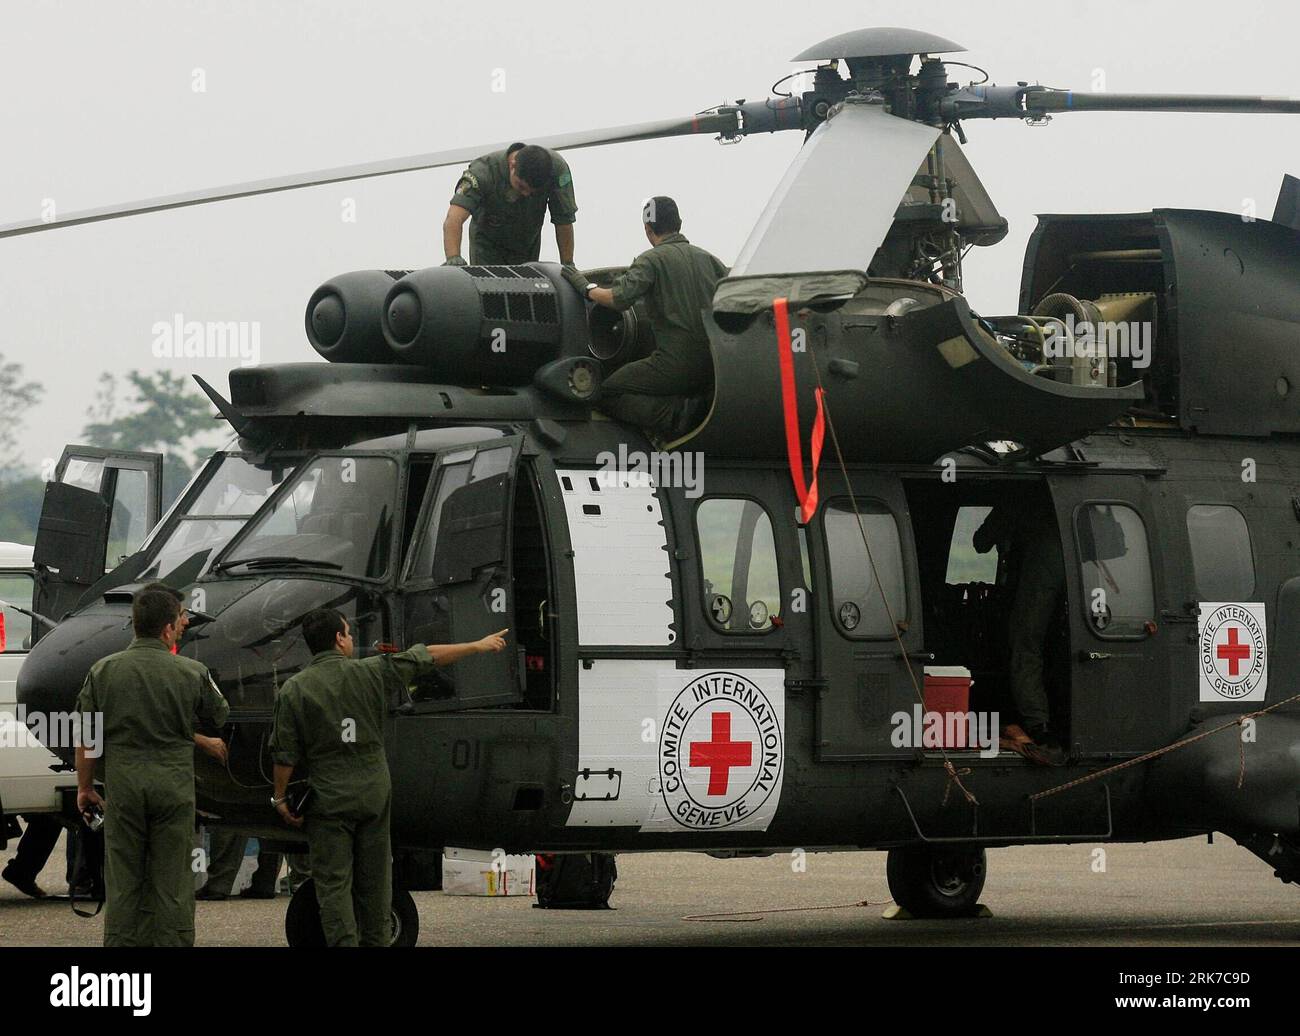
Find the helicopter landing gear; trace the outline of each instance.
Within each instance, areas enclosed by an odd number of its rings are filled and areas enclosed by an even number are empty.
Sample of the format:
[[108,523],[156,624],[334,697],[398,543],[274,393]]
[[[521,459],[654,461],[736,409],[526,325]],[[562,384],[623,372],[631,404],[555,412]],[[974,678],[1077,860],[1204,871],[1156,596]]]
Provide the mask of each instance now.
[[419,915],[413,898],[407,890],[394,888],[392,895],[392,939],[390,947],[415,947],[419,932]]
[[896,903],[916,918],[939,919],[976,916],[986,876],[986,855],[984,849],[938,849],[927,846],[908,846],[889,850],[887,861],[887,879],[890,892]]
[[[319,905],[313,880],[307,880],[293,894],[285,916],[285,933],[289,946],[297,948],[318,948],[326,946],[321,922]],[[416,943],[419,931],[419,915],[413,898],[406,889],[394,888],[392,894],[391,919],[392,947],[413,947]]]
[[1263,832],[1230,833],[1231,837],[1274,869],[1275,876],[1284,883],[1294,883],[1300,886],[1300,843],[1292,836]]

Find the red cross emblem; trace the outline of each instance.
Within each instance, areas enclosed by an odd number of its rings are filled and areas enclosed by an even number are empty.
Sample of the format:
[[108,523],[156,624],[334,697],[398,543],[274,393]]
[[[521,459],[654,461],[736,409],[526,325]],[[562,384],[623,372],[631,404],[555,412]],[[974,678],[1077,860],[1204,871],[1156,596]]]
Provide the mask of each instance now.
[[1230,625],[1227,629],[1228,640],[1226,644],[1216,645],[1216,654],[1219,659],[1227,659],[1229,663],[1229,675],[1235,677],[1240,675],[1239,666],[1242,661],[1249,659],[1251,652],[1250,644],[1238,643],[1238,628]]
[[712,713],[712,740],[708,742],[693,742],[690,747],[690,767],[708,767],[710,772],[707,794],[711,796],[726,795],[728,787],[730,767],[749,766],[752,762],[753,744],[747,741],[741,742],[731,742],[731,714],[725,711]]

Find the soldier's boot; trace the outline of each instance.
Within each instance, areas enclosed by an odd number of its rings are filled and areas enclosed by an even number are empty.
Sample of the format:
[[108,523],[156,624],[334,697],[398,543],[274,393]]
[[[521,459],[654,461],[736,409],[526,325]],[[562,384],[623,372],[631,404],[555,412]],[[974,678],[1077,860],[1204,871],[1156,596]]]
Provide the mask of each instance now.
[[36,880],[57,842],[62,826],[57,816],[50,814],[34,814],[23,818],[26,823],[26,828],[19,841],[16,853],[0,875],[6,881],[32,898],[44,898],[47,894],[38,884]]

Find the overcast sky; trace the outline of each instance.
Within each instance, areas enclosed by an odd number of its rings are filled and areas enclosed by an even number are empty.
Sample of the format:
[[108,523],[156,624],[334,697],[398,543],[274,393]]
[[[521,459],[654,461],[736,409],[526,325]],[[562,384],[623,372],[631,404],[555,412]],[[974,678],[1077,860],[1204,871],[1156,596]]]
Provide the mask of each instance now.
[[[269,176],[456,147],[683,115],[726,101],[762,98],[805,46],[852,28],[899,25],[935,32],[969,48],[960,58],[989,69],[993,82],[1034,81],[1086,91],[1101,81],[1112,92],[1175,91],[1300,96],[1300,4],[1287,0],[946,2],[657,2],[651,5],[391,0],[358,3],[96,1],[2,6],[0,223],[39,217],[47,198],[60,212]],[[305,301],[319,282],[347,269],[416,267],[441,263],[440,224],[459,170],[444,168],[0,240],[0,351],[48,389],[21,442],[32,469],[79,436],[101,372],[155,367],[152,326],[180,314],[188,321],[260,321],[263,363],[316,360],[302,330]],[[1284,171],[1300,175],[1300,116],[1097,114],[1062,116],[1043,129],[1008,121],[970,123],[968,153],[1012,230],[1000,246],[975,250],[967,262],[967,291],[977,311],[1014,312],[1025,244],[1038,212],[1124,212],[1174,206],[1240,212],[1246,198],[1270,217]],[[801,141],[786,132],[723,147],[704,137],[569,151],[578,200],[577,262],[588,267],[628,262],[644,245],[638,208],[653,193],[677,197],[688,236],[730,264]],[[227,362],[215,359],[182,362],[224,389]],[[548,228],[542,258],[556,258]],[[951,77],[966,83],[975,74],[955,67]],[[342,218],[350,198],[356,222]]]

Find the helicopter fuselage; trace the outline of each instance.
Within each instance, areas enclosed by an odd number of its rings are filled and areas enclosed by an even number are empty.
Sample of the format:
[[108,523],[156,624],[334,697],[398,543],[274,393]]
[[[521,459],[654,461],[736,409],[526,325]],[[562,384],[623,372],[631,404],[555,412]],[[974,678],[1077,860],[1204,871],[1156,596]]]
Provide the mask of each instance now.
[[[1239,754],[1234,733],[1219,734],[1223,751],[1188,768],[1167,760],[1127,768],[1036,801],[1028,798],[1265,705],[1202,701],[1198,602],[1229,600],[1262,608],[1265,669],[1266,704],[1294,690],[1300,580],[1292,523],[1300,447],[1257,443],[1257,480],[1241,480],[1240,441],[1191,440],[1177,431],[1104,430],[1075,443],[1070,459],[1002,464],[958,454],[954,479],[932,464],[823,467],[820,510],[801,527],[788,473],[780,464],[695,458],[697,478],[613,422],[572,422],[562,430],[520,422],[410,422],[406,430],[302,437],[294,450],[233,452],[215,457],[153,534],[126,584],[99,588],[33,651],[20,688],[29,708],[69,708],[86,667],[129,640],[129,590],[152,577],[177,580],[197,617],[181,649],[210,667],[231,704],[229,769],[198,757],[199,805],[206,819],[292,842],[269,808],[269,735],[275,690],[310,658],[297,624],[312,607],[342,609],[364,654],[424,642],[462,641],[509,626],[509,652],[456,665],[392,700],[387,730],[395,847],[533,850],[700,850],[720,852],[883,847],[932,840],[968,845],[1173,838],[1210,830],[1296,832],[1297,722],[1283,713],[1261,716],[1245,755],[1251,794],[1234,796],[1215,768]],[[993,746],[943,747],[920,736],[925,666],[963,666],[973,674],[969,712],[997,721],[1008,705],[1005,639],[1011,598],[1005,559],[971,549],[972,533],[992,507],[1027,507],[1033,501],[1052,514],[1063,551],[1063,597],[1044,654],[1054,723],[1067,732],[1074,762],[1048,770]],[[1103,561],[1086,559],[1101,514],[1118,539]],[[191,579],[192,546],[206,559]],[[876,572],[864,559],[860,517]]]

